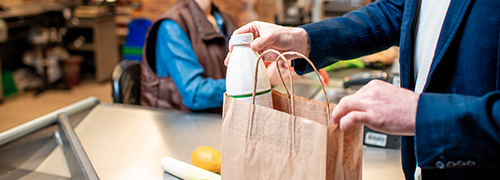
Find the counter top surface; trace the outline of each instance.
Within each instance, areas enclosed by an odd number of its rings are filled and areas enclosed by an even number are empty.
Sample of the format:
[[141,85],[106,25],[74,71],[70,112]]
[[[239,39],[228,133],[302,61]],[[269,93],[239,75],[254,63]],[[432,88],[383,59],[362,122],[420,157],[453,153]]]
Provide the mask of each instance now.
[[[161,157],[167,156],[190,163],[190,153],[198,146],[210,146],[221,150],[221,116],[216,114],[187,114],[175,111],[154,110],[124,105],[102,104],[95,107],[77,126],[75,130],[86,152],[98,175],[102,179],[176,179],[163,171],[160,164]],[[400,150],[365,147],[363,161],[363,180],[377,180],[375,179],[394,180],[404,179],[400,163]],[[35,172],[51,174],[64,177],[70,176],[62,151],[57,147],[37,168]]]
[[[160,162],[162,157],[168,156],[190,164],[190,153],[199,146],[210,146],[221,150],[221,115],[213,114],[188,113],[172,110],[146,108],[139,106],[116,104],[99,104],[78,117],[73,117],[82,120],[75,126],[75,131],[95,170],[100,179],[178,179],[162,171]],[[39,179],[43,176],[49,176],[53,179],[70,179],[71,177],[62,148],[52,139],[47,145],[40,148],[41,150],[16,168],[15,173],[27,173],[26,170],[33,172],[23,175],[14,176],[12,172],[10,177],[23,177],[19,179]],[[363,147],[363,180],[404,180],[400,159],[400,150],[370,147]],[[308,98],[320,100],[324,99],[317,79],[300,78],[295,84],[295,94]],[[340,98],[354,92],[342,88],[343,82],[340,77],[345,76],[339,73],[333,73],[337,75],[329,81],[330,86],[325,87],[330,102],[337,103]],[[279,85],[272,88],[282,92],[286,92],[284,86]],[[0,180],[10,175],[0,176]]]

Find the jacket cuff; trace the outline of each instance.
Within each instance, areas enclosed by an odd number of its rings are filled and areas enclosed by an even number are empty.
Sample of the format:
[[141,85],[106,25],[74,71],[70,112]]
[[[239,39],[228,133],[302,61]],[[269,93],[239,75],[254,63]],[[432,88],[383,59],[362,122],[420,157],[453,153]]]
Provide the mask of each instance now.
[[486,99],[476,98],[478,97],[450,94],[421,93],[419,100],[417,110],[415,130],[415,152],[417,161],[420,167],[424,169],[442,169],[463,166],[481,166],[490,164],[494,164],[487,154],[492,154],[495,144],[491,138],[495,135],[492,125],[488,116],[491,107],[487,107]]
[[[308,58],[313,62],[317,69],[321,69],[338,61],[339,60],[332,57],[332,52],[326,48],[325,40],[324,29],[321,29],[320,26],[312,24],[308,24],[303,26],[298,27],[305,29],[308,35],[310,47],[309,56]],[[315,70],[304,60],[300,60],[295,62],[294,63],[294,67],[297,74],[301,75]],[[321,45],[325,44],[325,46]]]

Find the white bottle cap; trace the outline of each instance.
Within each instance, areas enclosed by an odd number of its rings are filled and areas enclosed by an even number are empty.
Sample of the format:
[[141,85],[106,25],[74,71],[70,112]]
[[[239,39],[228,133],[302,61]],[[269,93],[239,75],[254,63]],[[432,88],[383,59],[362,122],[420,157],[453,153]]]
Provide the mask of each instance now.
[[232,44],[233,45],[243,45],[250,44],[253,40],[253,34],[251,33],[247,33],[243,34],[233,35],[230,40],[230,41]]

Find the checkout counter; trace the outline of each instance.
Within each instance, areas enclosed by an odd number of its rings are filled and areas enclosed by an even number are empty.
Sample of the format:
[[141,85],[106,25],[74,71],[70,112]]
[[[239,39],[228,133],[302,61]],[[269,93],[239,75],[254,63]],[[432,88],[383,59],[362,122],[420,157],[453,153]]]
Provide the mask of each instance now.
[[[100,103],[98,99],[91,97],[0,134],[0,180],[7,179],[67,179],[76,178],[75,168],[81,172],[86,170],[78,164],[91,165],[91,174],[95,173],[100,179],[178,179],[162,170],[160,162],[162,157],[168,156],[184,162],[190,163],[190,153],[199,146],[210,146],[221,150],[221,115],[211,114],[189,113],[171,110],[148,108],[131,105]],[[404,180],[401,164],[399,149],[394,149],[365,146],[363,150],[363,180]],[[58,142],[59,139],[72,138],[57,132],[57,117],[59,112],[66,112],[78,138],[75,144]],[[319,84],[317,80],[302,78],[295,85],[295,91],[297,95],[312,98],[320,98]],[[335,72],[328,88],[330,99],[334,100],[351,93],[342,87],[343,82],[336,76],[345,76]],[[87,156],[82,156],[79,161],[68,157],[67,145],[83,147]],[[79,157],[77,151],[73,151],[73,156]],[[284,87],[275,87],[278,91]],[[81,163],[86,157],[87,163]]]

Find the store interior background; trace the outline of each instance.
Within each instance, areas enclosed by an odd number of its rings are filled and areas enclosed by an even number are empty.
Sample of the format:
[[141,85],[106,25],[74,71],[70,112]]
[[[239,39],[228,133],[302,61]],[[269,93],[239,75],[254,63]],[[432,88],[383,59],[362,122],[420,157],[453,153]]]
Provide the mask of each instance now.
[[[71,104],[90,96],[96,96],[101,102],[112,103],[111,92],[111,76],[114,66],[124,59],[124,46],[129,29],[129,22],[139,19],[153,20],[178,0],[110,0],[106,1],[76,0],[0,0],[0,56],[2,77],[0,83],[4,87],[0,89],[0,132],[4,131]],[[364,0],[212,0],[220,9],[232,15],[239,27],[251,21],[256,20],[290,26],[296,26],[331,17],[338,16],[357,9],[363,5]],[[53,82],[48,75],[48,57],[55,52],[54,48],[68,52],[67,56],[58,57],[53,61],[59,64],[69,59],[80,58],[79,65],[80,71],[77,76],[65,74]],[[60,71],[64,72],[64,68],[70,72],[76,72],[71,66],[60,67]],[[50,89],[64,87],[65,82],[69,89]],[[41,71],[37,71],[37,64]]]

